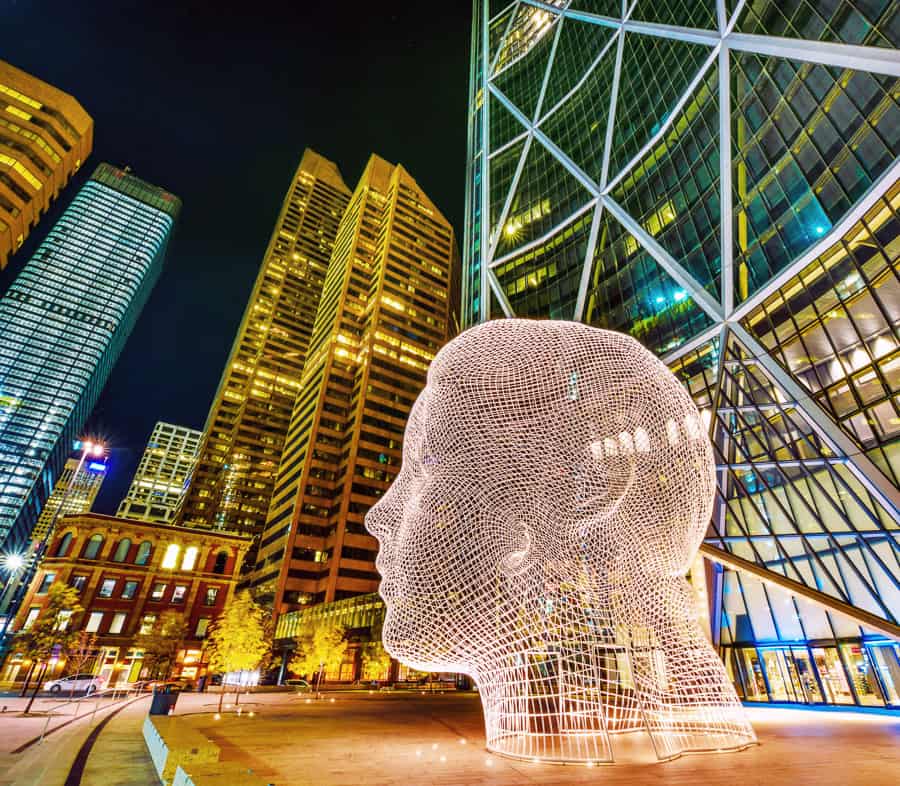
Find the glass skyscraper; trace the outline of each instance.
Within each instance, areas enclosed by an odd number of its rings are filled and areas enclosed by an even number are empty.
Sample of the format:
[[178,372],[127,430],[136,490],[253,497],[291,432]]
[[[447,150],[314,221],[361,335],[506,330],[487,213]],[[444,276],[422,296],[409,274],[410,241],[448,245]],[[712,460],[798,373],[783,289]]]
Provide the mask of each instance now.
[[372,154],[339,222],[286,438],[253,577],[257,597],[272,599],[277,613],[308,604],[328,602],[375,591],[380,579],[375,567],[378,543],[363,525],[365,514],[379,499],[399,472],[404,426],[415,399],[425,385],[428,365],[452,334],[453,270],[459,259],[452,226],[406,169]]
[[108,471],[109,467],[104,458],[81,461],[77,458],[68,458],[52,492],[45,502],[40,516],[31,534],[34,541],[41,541],[60,517],[90,512]]
[[91,411],[128,336],[161,271],[167,242],[180,208],[179,198],[108,164],[101,164],[76,196],[0,301],[0,541],[5,551],[22,551],[79,433]]
[[197,459],[203,432],[194,429],[159,421],[154,427],[126,495],[118,507],[117,517],[164,523],[172,523],[189,482],[189,478]]
[[[177,522],[184,526],[233,531],[258,537],[264,528],[281,457],[338,226],[351,193],[335,163],[306,148],[286,194],[220,382],[208,414],[197,461],[177,514]],[[257,545],[255,541],[244,564],[247,571],[254,566]]]
[[664,358],[697,400],[717,453],[718,500],[703,552],[716,564],[708,583],[712,634],[742,695],[749,700],[900,706],[900,350],[897,345],[900,322],[900,183],[900,11],[896,3],[637,0],[525,0],[514,2],[476,1],[470,79],[469,151],[463,281],[464,323],[508,316],[572,319],[629,333]]

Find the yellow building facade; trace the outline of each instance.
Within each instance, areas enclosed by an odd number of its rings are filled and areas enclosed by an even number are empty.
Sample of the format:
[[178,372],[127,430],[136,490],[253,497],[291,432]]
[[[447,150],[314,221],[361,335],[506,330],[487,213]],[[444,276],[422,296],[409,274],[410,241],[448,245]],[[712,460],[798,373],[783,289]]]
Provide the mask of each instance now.
[[338,226],[350,194],[336,165],[307,148],[293,178],[272,235],[206,423],[197,463],[176,520],[182,525],[257,535],[263,528],[294,403]]
[[373,155],[353,193],[339,228],[291,420],[266,525],[261,541],[253,582],[260,597],[274,600],[276,612],[375,591],[379,578],[374,565],[378,545],[362,525],[365,514],[387,488],[400,469],[403,434],[408,414],[425,381],[428,364],[452,333],[452,280],[457,254],[453,228],[408,172]]
[[5,267],[11,255],[22,246],[29,234],[72,176],[89,156],[93,143],[93,119],[72,96],[5,62],[0,59],[0,270]]

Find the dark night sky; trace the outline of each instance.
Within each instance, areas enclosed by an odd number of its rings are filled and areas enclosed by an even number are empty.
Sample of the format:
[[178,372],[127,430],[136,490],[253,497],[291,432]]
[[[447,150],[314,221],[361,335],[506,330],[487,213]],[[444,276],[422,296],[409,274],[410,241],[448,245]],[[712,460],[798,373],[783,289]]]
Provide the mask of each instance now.
[[85,431],[105,437],[111,445],[111,469],[95,509],[112,514],[124,494],[154,422],[160,419],[201,429],[285,192],[304,148],[309,146],[337,163],[352,190],[371,151],[407,168],[461,234],[464,192],[470,2],[367,4],[362,12],[353,3],[310,0],[288,3],[129,2],[121,0],[0,0],[0,57],[75,96],[95,120],[94,153],[1,276],[0,291],[5,289],[99,161],[131,166],[135,175],[177,193],[185,203],[163,274],[107,384]]

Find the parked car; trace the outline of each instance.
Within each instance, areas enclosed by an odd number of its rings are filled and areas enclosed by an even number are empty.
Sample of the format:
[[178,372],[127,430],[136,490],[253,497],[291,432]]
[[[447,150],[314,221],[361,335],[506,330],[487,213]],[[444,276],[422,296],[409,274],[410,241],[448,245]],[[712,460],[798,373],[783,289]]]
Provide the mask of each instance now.
[[102,688],[104,683],[99,676],[91,674],[74,674],[58,679],[46,682],[43,687],[45,691],[55,694],[63,692],[82,692],[89,694]]
[[284,684],[290,687],[300,693],[311,692],[311,687],[307,680],[290,678],[285,680]]

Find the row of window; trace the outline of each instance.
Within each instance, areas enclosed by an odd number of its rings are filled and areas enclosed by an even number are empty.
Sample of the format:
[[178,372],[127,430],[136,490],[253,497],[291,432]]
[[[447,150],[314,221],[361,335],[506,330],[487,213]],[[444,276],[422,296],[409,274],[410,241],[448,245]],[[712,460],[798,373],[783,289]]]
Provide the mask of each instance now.
[[[176,544],[169,544],[164,553],[161,565],[162,569],[174,569],[178,566],[180,557],[180,570],[187,571],[195,568],[199,554],[199,548],[195,546],[186,547],[182,556],[180,546]],[[101,534],[94,534],[87,540],[81,554],[82,558],[93,560],[98,559],[105,540]],[[122,538],[109,559],[114,562],[127,562],[132,548],[132,541],[128,538]],[[148,564],[152,555],[153,547],[151,541],[143,541],[139,546],[134,556],[133,563],[140,566]],[[67,556],[73,540],[73,532],[67,532],[61,538],[54,553],[55,558]],[[228,558],[228,552],[223,550],[217,553],[212,569],[212,573],[225,574]]]
[[[110,616],[109,612],[95,611],[89,614],[84,630],[90,633],[97,633],[101,631],[105,617]],[[127,621],[127,614],[123,612],[112,612],[108,628],[104,631],[109,634],[119,634],[123,632]],[[147,614],[142,617],[138,633],[145,635],[152,633],[157,617],[153,614]],[[194,637],[201,639],[205,637],[211,618],[201,616],[198,620],[194,630]]]
[[[114,598],[120,578],[113,577],[103,579],[98,590],[97,598]],[[127,579],[121,585],[119,598],[129,600],[135,598],[140,585],[140,581]],[[155,582],[150,593],[150,600],[159,602],[163,600],[169,585],[164,582]],[[189,585],[183,584],[175,584],[171,594],[170,603],[180,603],[184,601]],[[48,571],[44,575],[36,593],[38,595],[45,595],[56,578],[56,574]],[[203,597],[203,606],[215,606],[220,587],[206,587]],[[87,582],[88,576],[81,574],[71,576],[70,585],[79,591],[83,590]]]

